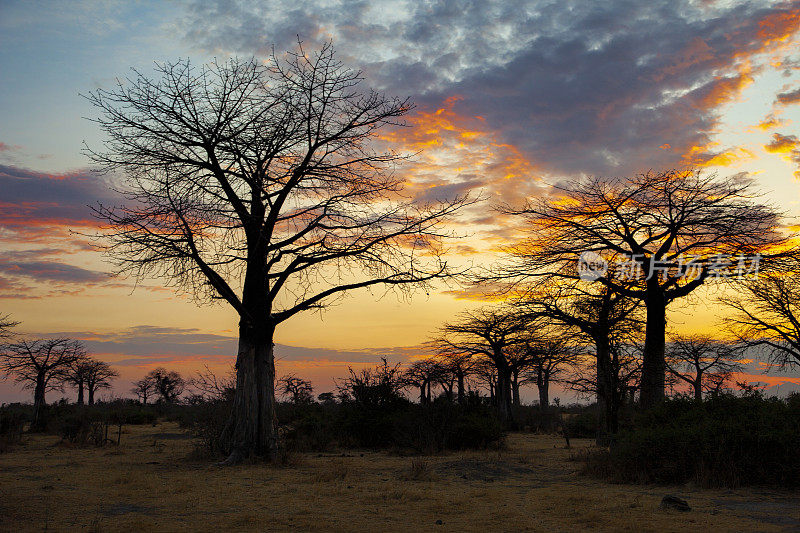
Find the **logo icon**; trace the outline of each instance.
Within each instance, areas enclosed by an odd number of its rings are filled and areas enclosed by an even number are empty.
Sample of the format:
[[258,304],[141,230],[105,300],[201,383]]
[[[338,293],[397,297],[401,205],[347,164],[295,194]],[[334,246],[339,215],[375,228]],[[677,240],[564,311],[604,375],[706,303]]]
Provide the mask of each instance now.
[[591,251],[585,251],[580,254],[578,262],[578,274],[580,279],[588,281],[595,281],[605,275],[608,269],[608,263],[603,257],[596,253]]

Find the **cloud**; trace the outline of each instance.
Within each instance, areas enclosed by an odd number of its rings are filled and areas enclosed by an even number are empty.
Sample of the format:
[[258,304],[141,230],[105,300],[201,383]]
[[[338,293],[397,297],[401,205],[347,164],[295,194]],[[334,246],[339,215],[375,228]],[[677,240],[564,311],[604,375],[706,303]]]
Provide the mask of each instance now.
[[98,227],[98,221],[92,216],[88,205],[98,202],[116,203],[119,197],[111,190],[103,177],[86,170],[64,173],[43,173],[8,165],[0,165],[0,189],[4,190],[0,204],[0,228],[22,241],[41,240],[52,242],[55,232],[63,236],[67,235],[70,228],[78,230]]
[[776,102],[785,105],[800,103],[800,87],[795,90],[783,93],[779,93],[776,98]]
[[782,155],[786,160],[798,165],[799,169],[793,173],[795,177],[800,178],[800,139],[795,135],[783,135],[779,133],[774,133],[772,137],[772,141],[763,147],[768,152]]
[[[298,32],[311,46],[331,37],[344,60],[364,68],[371,84],[399,95],[412,95],[420,105],[421,113],[411,117],[411,137],[443,125],[439,118],[483,135],[465,146],[512,147],[527,164],[528,179],[551,175],[620,174],[687,164],[731,164],[745,155],[732,146],[710,150],[723,106],[737,99],[767,62],[763,53],[789,46],[800,25],[800,8],[796,4],[773,2],[717,3],[664,0],[643,4],[626,0],[610,2],[454,2],[400,4],[389,2],[346,1],[327,6],[288,2],[245,2],[224,0],[192,3],[186,17],[187,40],[202,49],[231,53],[260,53],[274,43],[278,51],[291,48]],[[442,162],[436,168],[463,182],[481,178],[490,188],[502,182],[470,174],[468,163]],[[439,128],[440,140],[432,133],[424,151],[435,151],[455,143],[455,131]],[[440,187],[430,173],[414,174],[427,186]],[[431,117],[432,110],[447,109],[447,116]],[[509,182],[519,187],[521,179]]]

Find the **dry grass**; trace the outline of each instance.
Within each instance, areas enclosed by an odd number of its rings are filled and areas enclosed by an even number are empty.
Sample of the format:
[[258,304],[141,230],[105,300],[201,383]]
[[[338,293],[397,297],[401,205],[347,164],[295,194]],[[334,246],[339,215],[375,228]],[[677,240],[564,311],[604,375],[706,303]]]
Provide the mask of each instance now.
[[[129,427],[119,448],[55,447],[56,437],[26,436],[25,442],[0,457],[0,530],[29,531],[130,531],[291,530],[416,530],[553,531],[600,530],[625,531],[769,531],[800,527],[800,497],[797,493],[757,490],[715,491],[681,487],[626,486],[601,483],[578,475],[579,463],[570,461],[562,439],[543,435],[516,434],[509,436],[507,448],[499,452],[472,452],[412,459],[380,453],[305,454],[282,465],[251,464],[233,468],[213,467],[209,461],[190,460],[192,445],[174,424],[162,423],[155,427]],[[677,494],[688,500],[693,509],[687,513],[657,509],[664,494]],[[588,446],[588,441],[572,441],[573,449]]]

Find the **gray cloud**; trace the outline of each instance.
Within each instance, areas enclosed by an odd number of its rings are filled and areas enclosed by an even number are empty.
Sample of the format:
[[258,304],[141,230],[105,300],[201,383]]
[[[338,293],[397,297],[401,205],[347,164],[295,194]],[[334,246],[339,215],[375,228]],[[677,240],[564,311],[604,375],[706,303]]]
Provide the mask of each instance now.
[[457,1],[419,2],[404,5],[394,2],[341,2],[324,7],[312,2],[242,2],[224,0],[192,3],[186,18],[188,40],[203,49],[233,53],[261,53],[273,42],[278,50],[292,48],[296,33],[312,44],[333,37],[341,56],[366,70],[370,83],[400,95],[411,95],[424,107],[438,106],[446,96],[463,95],[455,108],[461,115],[481,115],[503,141],[518,146],[543,172],[552,174],[625,173],[680,164],[690,148],[708,145],[718,118],[720,104],[733,98],[748,80],[748,73],[740,71],[742,59],[761,50],[772,38],[797,31],[798,17],[791,3],[767,2],[724,3],[664,0],[646,3],[624,0],[610,2],[546,1],[513,2]]

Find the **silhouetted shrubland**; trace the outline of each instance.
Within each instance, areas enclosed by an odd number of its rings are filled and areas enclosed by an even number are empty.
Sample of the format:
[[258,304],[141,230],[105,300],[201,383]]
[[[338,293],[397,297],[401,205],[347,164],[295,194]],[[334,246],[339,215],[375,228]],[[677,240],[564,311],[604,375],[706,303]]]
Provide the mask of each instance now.
[[704,487],[732,487],[748,485],[800,486],[800,455],[796,452],[800,438],[800,394],[794,394],[787,399],[767,398],[755,393],[740,397],[730,394],[710,396],[701,403],[685,397],[667,400],[661,405],[636,417],[633,427],[620,432],[609,449],[585,454],[586,468],[590,474],[618,482],[653,483],[680,483],[693,482]]

